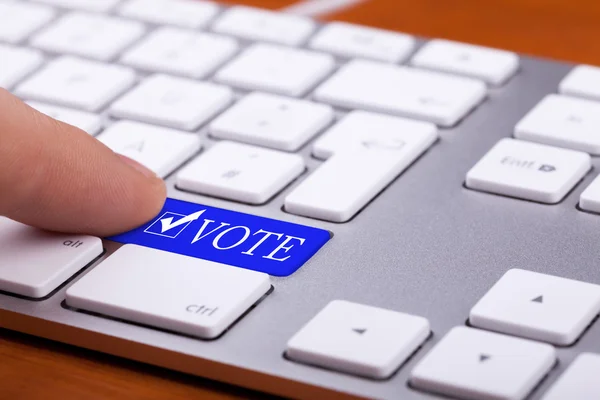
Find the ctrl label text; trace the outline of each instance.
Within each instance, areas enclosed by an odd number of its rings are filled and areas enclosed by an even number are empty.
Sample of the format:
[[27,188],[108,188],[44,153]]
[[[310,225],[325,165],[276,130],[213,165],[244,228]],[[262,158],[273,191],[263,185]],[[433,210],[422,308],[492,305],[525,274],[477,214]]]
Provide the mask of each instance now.
[[190,313],[209,317],[216,313],[219,307],[208,307],[204,305],[191,304],[186,307],[186,312]]

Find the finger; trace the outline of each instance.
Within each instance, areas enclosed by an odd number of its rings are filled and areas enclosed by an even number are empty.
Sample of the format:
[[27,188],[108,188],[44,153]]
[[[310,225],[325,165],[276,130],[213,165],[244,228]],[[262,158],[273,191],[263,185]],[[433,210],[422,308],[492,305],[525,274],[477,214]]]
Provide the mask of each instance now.
[[36,111],[0,88],[0,214],[23,223],[45,229],[73,233],[85,233],[103,236],[122,232],[143,224],[158,213],[165,201],[166,193],[164,182],[149,170],[132,160],[118,155],[88,134],[72,126],[59,122]]

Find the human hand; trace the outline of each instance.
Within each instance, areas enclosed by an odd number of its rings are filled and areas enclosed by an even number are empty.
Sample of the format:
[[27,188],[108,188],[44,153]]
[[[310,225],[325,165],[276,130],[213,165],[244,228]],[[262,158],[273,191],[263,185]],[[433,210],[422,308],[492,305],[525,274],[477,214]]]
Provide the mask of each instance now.
[[72,126],[57,121],[31,108],[0,87],[0,215],[30,225],[49,230],[105,236],[129,230],[146,222],[159,212],[166,198],[166,189],[163,181],[152,172],[131,159],[118,155],[88,134]]

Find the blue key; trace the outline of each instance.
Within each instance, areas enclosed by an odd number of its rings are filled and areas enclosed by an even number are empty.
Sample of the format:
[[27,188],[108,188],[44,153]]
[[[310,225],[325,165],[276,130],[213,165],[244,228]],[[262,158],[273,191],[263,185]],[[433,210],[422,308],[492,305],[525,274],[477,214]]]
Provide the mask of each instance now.
[[146,224],[131,231],[106,239],[125,244],[130,243],[217,262],[266,273],[275,276],[289,276],[297,270],[317,252],[332,236],[330,232],[326,230],[258,216],[187,202],[168,198],[158,217]]

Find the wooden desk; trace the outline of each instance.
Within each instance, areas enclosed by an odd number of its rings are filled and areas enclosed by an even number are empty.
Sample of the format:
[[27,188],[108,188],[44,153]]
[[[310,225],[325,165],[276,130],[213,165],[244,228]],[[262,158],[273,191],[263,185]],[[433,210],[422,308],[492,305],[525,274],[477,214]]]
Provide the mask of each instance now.
[[[592,0],[371,0],[353,8],[328,17],[428,36],[449,38],[543,56],[580,62],[600,64],[600,2]],[[238,389],[123,360],[0,330],[0,399],[45,399],[51,397],[70,399],[189,399],[193,398],[216,399],[264,397]],[[244,3],[274,8],[294,2],[291,0],[248,0]]]

